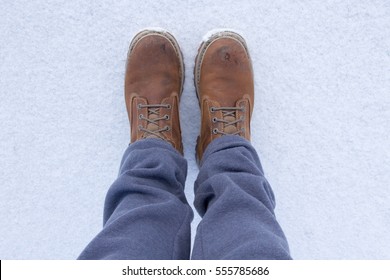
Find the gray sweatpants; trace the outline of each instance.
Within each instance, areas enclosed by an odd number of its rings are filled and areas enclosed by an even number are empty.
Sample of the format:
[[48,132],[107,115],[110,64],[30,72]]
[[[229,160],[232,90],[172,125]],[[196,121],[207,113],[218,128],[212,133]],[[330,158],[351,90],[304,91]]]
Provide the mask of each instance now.
[[[187,161],[169,144],[159,139],[147,139],[135,142],[128,147],[122,159],[119,176],[110,188],[106,197],[104,213],[104,226],[102,230],[81,253],[78,259],[190,259],[190,224],[194,215],[185,197],[184,188],[187,171]],[[275,217],[274,211],[275,203],[273,192],[264,175],[257,153],[248,141],[239,136],[223,136],[210,143],[200,165],[200,171],[194,187],[195,195],[194,205],[202,218],[197,230],[191,259],[291,259],[288,244],[284,234]]]

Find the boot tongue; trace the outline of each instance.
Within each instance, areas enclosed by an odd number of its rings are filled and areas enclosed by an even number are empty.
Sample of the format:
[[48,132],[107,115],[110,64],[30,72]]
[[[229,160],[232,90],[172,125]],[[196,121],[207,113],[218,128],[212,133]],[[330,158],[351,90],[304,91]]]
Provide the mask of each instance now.
[[[232,125],[228,125],[224,127],[224,132],[228,134],[232,134],[236,132],[237,130],[236,124]],[[236,120],[235,117],[231,116],[225,116],[223,119],[226,121],[230,122],[234,122]]]
[[[151,131],[155,131],[159,129],[159,126],[153,123],[148,123],[147,127],[146,128]],[[157,114],[153,113],[149,114],[148,118],[151,120],[155,119],[159,117]],[[156,136],[156,135],[148,133],[150,134],[145,137],[148,138],[160,138]]]

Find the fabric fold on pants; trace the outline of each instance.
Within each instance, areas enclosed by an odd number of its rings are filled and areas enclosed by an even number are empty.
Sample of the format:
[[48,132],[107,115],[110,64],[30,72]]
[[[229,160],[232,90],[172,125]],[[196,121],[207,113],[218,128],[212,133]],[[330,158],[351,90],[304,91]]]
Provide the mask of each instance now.
[[198,227],[192,255],[192,259],[291,259],[286,238],[274,215],[275,201],[273,192],[265,177],[258,155],[250,143],[244,138],[237,136],[223,136],[210,143],[203,156],[198,177],[195,183],[195,206],[202,219]]
[[[190,225],[194,215],[185,197],[184,188],[187,170],[187,161],[170,144],[158,139],[146,139],[137,141],[128,147],[123,157],[118,178],[109,189],[106,197],[104,213],[104,225],[102,230],[81,253],[79,259],[190,259],[191,234]],[[195,207],[203,218],[198,227],[193,248],[192,259],[290,259],[288,244],[274,214],[275,201],[273,192],[264,175],[257,153],[248,141],[238,136],[224,136],[213,141],[206,150],[202,160],[198,177],[195,183]]]
[[158,139],[144,139],[129,145],[123,157],[118,178],[110,188],[106,197],[104,213],[104,228],[91,242],[81,254],[79,259],[188,259],[190,255],[190,226],[193,216],[192,209],[188,204],[184,194],[184,188],[187,171],[187,162],[170,144]]

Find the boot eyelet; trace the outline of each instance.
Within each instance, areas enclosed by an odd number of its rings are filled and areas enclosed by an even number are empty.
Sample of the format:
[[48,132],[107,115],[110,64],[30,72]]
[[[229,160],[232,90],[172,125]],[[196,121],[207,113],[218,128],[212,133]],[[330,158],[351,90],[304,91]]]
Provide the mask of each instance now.
[[217,134],[218,133],[218,129],[216,128],[215,128],[212,130],[213,134]]
[[210,112],[215,112],[215,107],[211,107],[210,110]]
[[140,120],[144,117],[143,114],[140,114],[139,117]]
[[212,120],[213,123],[216,123],[217,122],[217,118],[215,117],[213,117]]
[[142,105],[140,104],[138,104],[137,107],[137,109],[142,109]]
[[141,125],[140,126],[139,124],[138,129],[140,132],[143,128],[143,126]]
[[168,120],[170,119],[169,115],[165,115],[164,117],[167,121]]
[[170,126],[166,126],[165,129],[166,131],[170,131],[171,130]]
[[173,107],[169,104],[167,104],[166,107],[167,109],[171,109]]

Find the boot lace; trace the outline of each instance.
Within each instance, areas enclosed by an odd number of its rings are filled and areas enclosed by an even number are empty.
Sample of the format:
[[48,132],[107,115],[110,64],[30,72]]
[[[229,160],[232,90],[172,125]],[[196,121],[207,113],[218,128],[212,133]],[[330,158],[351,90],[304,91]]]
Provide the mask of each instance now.
[[160,116],[160,109],[163,108],[171,109],[171,104],[138,104],[138,109],[147,108],[148,112],[148,116],[144,116],[143,114],[139,114],[139,120],[145,120],[147,123],[146,127],[139,125],[138,130],[145,132],[142,138],[160,138],[165,140],[165,138],[162,133],[162,132],[166,131],[170,131],[171,127],[167,125],[161,128],[158,121],[165,120],[169,120],[170,118],[168,114],[164,115],[165,116]]
[[243,107],[211,107],[210,110],[211,112],[222,111],[222,119],[220,119],[215,117],[211,118],[213,123],[217,123],[219,122],[223,123],[223,129],[222,131],[217,128],[212,129],[213,134],[230,135],[238,135],[241,133],[245,132],[245,128],[243,126],[239,131],[237,128],[237,124],[244,121],[244,115],[237,119],[237,111],[245,112],[245,108]]

